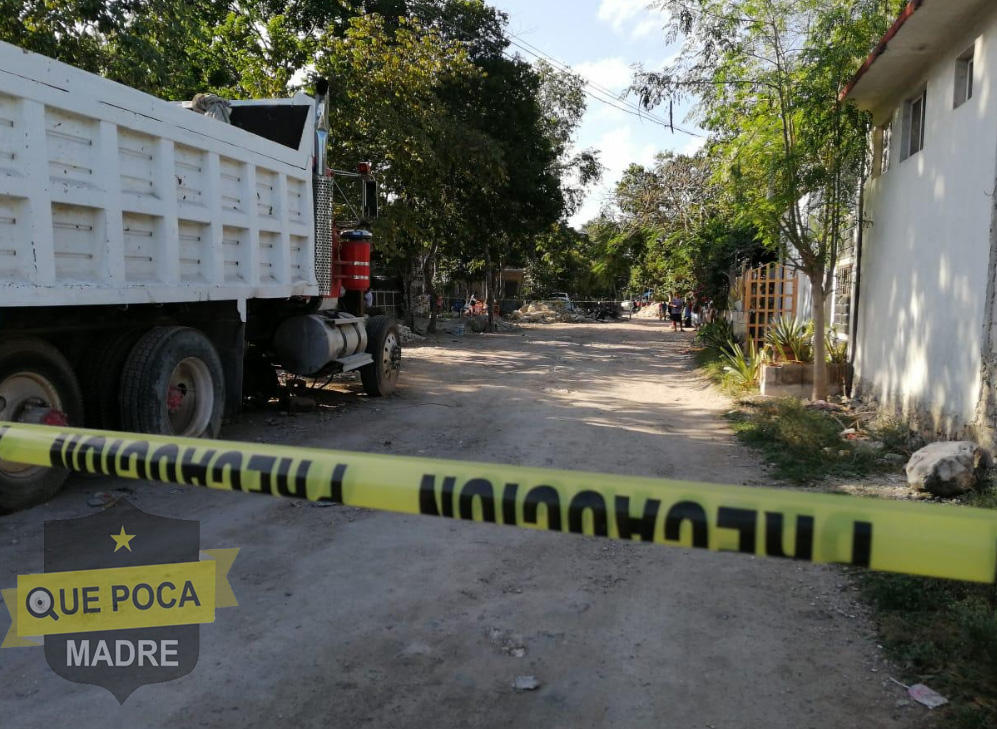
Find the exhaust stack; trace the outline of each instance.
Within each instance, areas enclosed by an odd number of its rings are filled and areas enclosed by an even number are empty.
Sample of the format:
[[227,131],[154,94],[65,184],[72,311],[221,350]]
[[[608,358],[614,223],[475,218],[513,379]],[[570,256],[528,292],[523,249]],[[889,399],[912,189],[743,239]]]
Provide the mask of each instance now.
[[327,142],[329,135],[328,104],[329,81],[324,78],[319,78],[316,83],[315,127],[316,131],[315,170],[315,174],[323,178],[326,174],[327,164]]

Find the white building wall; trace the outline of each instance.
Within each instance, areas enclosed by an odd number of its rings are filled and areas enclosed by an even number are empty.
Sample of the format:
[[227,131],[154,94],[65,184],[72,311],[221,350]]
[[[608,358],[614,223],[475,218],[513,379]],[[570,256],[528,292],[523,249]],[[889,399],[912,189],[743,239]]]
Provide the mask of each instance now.
[[[903,106],[895,111],[890,165],[888,172],[868,182],[866,216],[873,224],[866,229],[861,264],[861,296],[856,345],[856,376],[861,395],[871,395],[909,415],[930,416],[925,424],[952,434],[973,421],[980,390],[980,373],[997,151],[997,8],[987,19],[932,66],[925,78],[911,78],[907,96],[912,98],[927,84],[925,143],[922,151],[901,162]],[[957,58],[976,40],[974,97],[958,108],[953,108]]]

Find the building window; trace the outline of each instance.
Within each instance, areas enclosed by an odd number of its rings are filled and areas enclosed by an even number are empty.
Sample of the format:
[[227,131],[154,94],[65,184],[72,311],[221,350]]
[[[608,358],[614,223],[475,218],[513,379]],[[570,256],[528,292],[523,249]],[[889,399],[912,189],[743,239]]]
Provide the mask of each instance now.
[[836,271],[832,323],[839,336],[848,336],[850,329],[853,270],[852,264],[840,266]]
[[975,45],[961,55],[956,61],[955,90],[954,107],[957,108],[973,97],[974,83]]
[[878,161],[880,174],[885,174],[889,171],[890,165],[890,157],[892,142],[892,121],[882,128],[881,155]]
[[926,90],[915,97],[905,102],[904,109],[903,159],[907,159],[923,150],[924,145],[926,110]]

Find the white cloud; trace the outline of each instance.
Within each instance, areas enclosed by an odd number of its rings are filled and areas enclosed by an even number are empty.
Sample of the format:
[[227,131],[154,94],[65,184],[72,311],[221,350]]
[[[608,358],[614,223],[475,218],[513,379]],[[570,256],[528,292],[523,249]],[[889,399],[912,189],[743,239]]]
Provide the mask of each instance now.
[[624,36],[628,35],[632,38],[640,38],[650,36],[661,29],[667,16],[665,11],[650,7],[650,0],[601,0],[597,13],[598,20],[608,24],[616,34]]
[[650,165],[659,148],[653,144],[641,144],[635,140],[632,128],[628,126],[622,126],[604,133],[601,137],[597,146],[602,152],[601,162],[607,167],[607,176],[617,179],[631,163]]
[[592,146],[600,150],[600,161],[605,167],[602,180],[599,186],[591,190],[581,208],[572,218],[570,223],[578,227],[597,216],[604,201],[609,199],[613,190],[628,166],[633,163],[649,166],[654,160],[655,154],[660,150],[656,144],[642,143],[635,138],[632,126],[623,125],[604,132]]
[[586,120],[594,124],[598,124],[602,126],[613,124],[619,124],[634,118],[621,108],[617,106],[590,101],[586,113]]
[[631,32],[631,37],[637,39],[651,37],[663,31],[664,21],[664,17],[649,17],[638,22]]
[[629,86],[632,80],[633,72],[630,64],[621,57],[612,57],[593,61],[584,62],[575,65],[574,70],[586,79],[592,82],[617,92],[621,92]]
[[694,137],[690,136],[688,141],[679,150],[681,154],[692,156],[696,154],[705,144],[706,140],[705,136],[698,136]]

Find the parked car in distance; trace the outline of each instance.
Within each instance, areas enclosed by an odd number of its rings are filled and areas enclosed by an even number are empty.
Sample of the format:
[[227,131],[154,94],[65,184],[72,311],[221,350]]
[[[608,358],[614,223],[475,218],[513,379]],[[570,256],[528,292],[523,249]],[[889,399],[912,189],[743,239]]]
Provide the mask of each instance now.
[[548,299],[552,301],[560,301],[565,303],[568,311],[575,311],[575,306],[567,293],[559,292],[554,292]]

